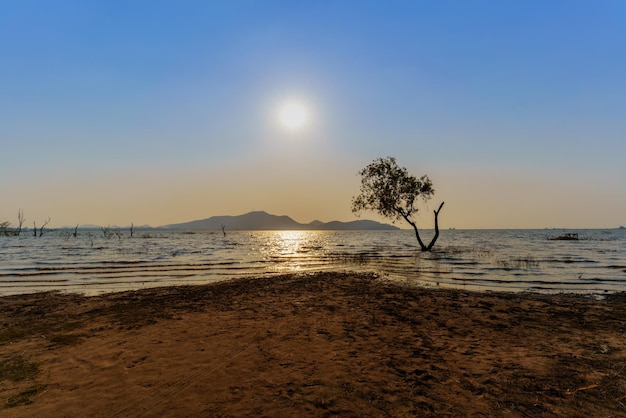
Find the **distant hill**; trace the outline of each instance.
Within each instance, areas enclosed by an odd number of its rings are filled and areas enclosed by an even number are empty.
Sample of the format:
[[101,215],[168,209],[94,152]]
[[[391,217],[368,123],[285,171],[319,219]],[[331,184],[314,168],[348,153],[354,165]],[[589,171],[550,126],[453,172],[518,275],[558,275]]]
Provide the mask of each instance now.
[[297,222],[288,216],[282,216],[272,215],[262,211],[255,211],[249,213],[237,216],[216,216],[205,219],[176,224],[165,225],[161,227],[172,230],[221,230],[223,225],[229,230],[345,230],[393,230],[400,229],[394,226],[369,220],[359,220],[348,222],[335,221],[326,223],[319,221],[315,221],[305,224]]

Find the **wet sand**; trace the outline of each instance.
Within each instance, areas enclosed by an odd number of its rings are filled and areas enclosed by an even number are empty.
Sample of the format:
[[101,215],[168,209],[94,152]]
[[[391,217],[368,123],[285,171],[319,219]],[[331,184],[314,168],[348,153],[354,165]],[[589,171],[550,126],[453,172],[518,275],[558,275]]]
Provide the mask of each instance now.
[[149,289],[94,297],[48,293],[0,298],[0,416],[132,417],[325,416],[365,417],[394,416],[626,417],[626,297],[623,293],[599,302],[582,296],[486,293],[410,288],[391,284],[373,276],[348,273],[318,273],[267,278],[247,278],[209,285]]

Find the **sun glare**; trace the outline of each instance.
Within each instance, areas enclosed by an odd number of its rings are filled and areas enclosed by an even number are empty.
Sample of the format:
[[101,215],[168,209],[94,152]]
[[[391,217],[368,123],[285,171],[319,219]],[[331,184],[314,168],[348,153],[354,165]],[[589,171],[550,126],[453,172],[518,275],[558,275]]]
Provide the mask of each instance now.
[[294,100],[285,101],[279,108],[278,113],[278,121],[281,127],[291,131],[300,131],[308,125],[310,118],[310,112],[306,105],[300,101]]

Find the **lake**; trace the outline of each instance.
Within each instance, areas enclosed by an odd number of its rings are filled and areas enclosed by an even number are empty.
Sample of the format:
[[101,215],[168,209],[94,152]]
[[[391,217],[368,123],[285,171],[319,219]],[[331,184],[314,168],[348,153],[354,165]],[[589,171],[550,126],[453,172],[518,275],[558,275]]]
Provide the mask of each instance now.
[[[132,239],[126,229],[106,239],[100,230],[79,230],[77,238],[65,230],[48,231],[41,237],[34,237],[27,232],[18,237],[0,237],[0,296],[54,290],[95,294],[169,285],[201,284],[243,276],[261,276],[328,270],[374,272],[386,279],[412,285],[482,291],[527,291],[547,293],[573,292],[599,295],[611,292],[626,291],[626,229],[598,230],[443,230],[433,252],[419,252],[413,231],[244,231],[187,233],[162,230],[138,231]],[[575,241],[549,240],[566,232],[577,232],[580,239]],[[421,235],[424,241],[429,241],[433,231],[424,230]]]

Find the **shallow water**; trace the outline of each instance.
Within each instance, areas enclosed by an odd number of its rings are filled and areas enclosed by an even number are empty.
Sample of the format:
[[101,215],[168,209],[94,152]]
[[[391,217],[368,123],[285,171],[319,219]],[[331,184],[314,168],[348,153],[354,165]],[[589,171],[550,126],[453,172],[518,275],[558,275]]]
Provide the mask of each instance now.
[[[206,283],[245,275],[260,276],[284,273],[330,270],[371,271],[391,280],[424,286],[473,290],[533,291],[546,293],[567,292],[598,294],[626,290],[626,229],[566,231],[579,233],[579,241],[554,241],[547,238],[560,235],[564,231],[546,230],[443,230],[433,252],[425,253],[418,251],[413,231],[266,231],[215,233],[186,233],[155,230],[137,233],[132,239],[122,230],[118,237],[104,238],[100,231],[80,231],[76,238],[67,231],[51,231],[41,237],[22,235],[18,237],[0,237],[0,295],[16,294],[52,290],[94,294],[166,285]],[[433,231],[423,231],[423,240],[428,242]]]

